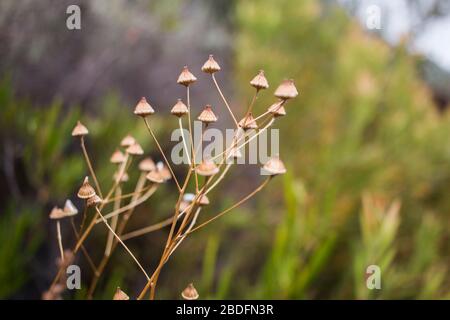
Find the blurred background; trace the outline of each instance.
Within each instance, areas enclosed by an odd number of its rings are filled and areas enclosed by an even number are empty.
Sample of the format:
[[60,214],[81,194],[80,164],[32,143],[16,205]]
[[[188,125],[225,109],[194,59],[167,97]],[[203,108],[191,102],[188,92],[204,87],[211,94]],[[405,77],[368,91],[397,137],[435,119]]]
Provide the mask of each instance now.
[[[287,116],[275,122],[280,131],[281,154],[289,173],[276,179],[254,199],[186,240],[165,268],[159,280],[157,298],[179,298],[180,291],[192,281],[203,299],[449,299],[450,161],[450,2],[443,0],[369,0],[365,1],[335,0],[160,1],[88,0],[1,0],[0,11],[0,299],[38,299],[49,286],[57,269],[58,248],[54,223],[47,218],[53,205],[62,206],[68,197],[81,209],[75,193],[87,171],[78,142],[69,135],[78,118],[91,130],[86,143],[102,185],[111,184],[114,170],[108,159],[124,135],[131,132],[155,160],[160,158],[142,123],[131,113],[140,96],[146,96],[159,115],[154,122],[165,149],[170,152],[170,133],[178,124],[168,113],[178,97],[184,98],[184,89],[175,83],[182,66],[188,65],[199,80],[191,89],[194,114],[207,102],[215,106],[223,128],[231,122],[209,78],[199,69],[211,52],[223,68],[217,76],[235,111],[242,116],[253,92],[248,82],[262,68],[272,86],[260,95],[255,109],[260,114],[274,101],[273,90],[284,77],[293,78],[301,95],[287,105]],[[146,281],[123,249],[118,246],[95,294],[96,299],[111,299],[117,285],[134,297]],[[259,167],[237,167],[211,196],[214,201],[201,215],[210,216],[233,203],[259,183]],[[175,196],[173,180],[159,191],[133,215],[128,231],[159,221],[172,213]],[[126,242],[148,269],[155,269],[168,230],[163,230]],[[97,264],[105,247],[106,229],[99,225],[86,244]],[[81,254],[75,262],[82,266],[82,289],[63,294],[66,299],[84,298],[92,275]],[[73,3],[81,7],[81,30],[66,29],[66,8]],[[366,289],[366,267],[374,264],[381,267],[381,290]],[[64,244],[69,247],[74,241],[69,224],[63,223]],[[134,182],[138,175],[135,167],[130,180]],[[124,188],[131,193],[134,183]]]

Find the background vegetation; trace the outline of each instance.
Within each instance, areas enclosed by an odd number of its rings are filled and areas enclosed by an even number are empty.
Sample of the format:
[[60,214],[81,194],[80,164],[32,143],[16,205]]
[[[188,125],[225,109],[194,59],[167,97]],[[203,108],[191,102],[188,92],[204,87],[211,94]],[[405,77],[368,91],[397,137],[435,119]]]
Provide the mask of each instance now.
[[[251,96],[249,81],[259,69],[264,69],[272,87],[258,99],[256,109],[261,112],[275,100],[271,92],[284,77],[293,78],[301,95],[287,107],[287,116],[279,120],[282,156],[290,173],[274,181],[255,200],[200,232],[184,243],[161,276],[158,298],[176,298],[187,283],[194,282],[202,298],[350,299],[450,299],[450,250],[449,245],[450,197],[450,119],[447,109],[439,112],[433,103],[431,90],[421,78],[417,68],[424,60],[408,53],[406,42],[390,47],[374,35],[369,35],[337,5],[314,0],[238,1],[199,12],[202,17],[227,12],[214,30],[227,30],[224,44],[197,38],[192,45],[202,44],[201,53],[189,49],[195,74],[200,74],[198,66],[210,51],[227,67],[221,79],[228,82],[227,92],[234,95],[234,108],[243,110]],[[80,99],[49,90],[38,96],[20,87],[21,77],[12,60],[8,66],[3,66],[3,81],[0,87],[1,190],[0,221],[0,298],[38,298],[48,286],[56,269],[55,261],[58,251],[54,226],[47,217],[52,206],[70,198],[75,201],[75,192],[87,170],[77,144],[69,135],[77,119],[81,118],[90,130],[88,144],[102,183],[109,183],[114,169],[107,161],[125,133],[132,132],[149,154],[158,159],[158,154],[132,112],[133,104],[142,94],[128,90],[129,83],[110,81],[112,87],[93,99],[87,95]],[[118,248],[95,297],[109,300],[118,284],[128,293],[141,289],[144,281],[126,254]],[[191,5],[199,8],[199,1],[182,5],[176,2],[168,8],[150,4],[159,36],[167,40],[180,34]],[[155,109],[166,112],[181,93],[174,82],[180,66],[192,63],[178,53],[169,58],[178,63],[161,73],[168,91],[148,78],[149,99],[156,100]],[[246,167],[238,169],[212,197],[219,200],[204,214],[211,214],[224,207],[256,183],[258,170]],[[138,211],[129,230],[158,221],[170,213],[173,195],[167,186]],[[132,249],[146,265],[154,268],[167,229],[129,242]],[[366,267],[373,264],[380,265],[382,272],[382,290],[366,289]],[[220,107],[212,88],[206,80],[193,95],[198,107],[208,100]],[[88,246],[97,262],[103,252],[106,232],[100,226],[96,236],[89,239]],[[159,135],[168,137],[175,120],[161,116]],[[147,72],[152,72],[153,65],[166,62],[163,54],[145,62]],[[83,274],[83,289],[90,282],[89,268]],[[192,29],[212,36],[205,24]],[[82,291],[66,298],[83,298]],[[69,226],[63,226],[63,233],[69,234]],[[151,40],[143,36],[138,43]],[[160,89],[164,97],[155,97]],[[87,263],[79,256],[79,264]],[[82,71],[77,81],[83,81]]]

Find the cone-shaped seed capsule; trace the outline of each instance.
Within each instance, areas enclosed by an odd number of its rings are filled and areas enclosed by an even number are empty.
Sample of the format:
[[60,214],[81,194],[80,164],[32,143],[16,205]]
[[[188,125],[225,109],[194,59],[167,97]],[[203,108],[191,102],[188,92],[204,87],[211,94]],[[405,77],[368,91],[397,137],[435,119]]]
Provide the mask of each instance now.
[[195,169],[196,173],[202,176],[211,176],[217,174],[219,171],[219,169],[214,162],[206,159],[204,159]]
[[86,204],[89,208],[90,207],[96,206],[102,203],[102,199],[97,195],[95,195],[91,197],[87,200]]
[[63,210],[67,217],[68,216],[73,216],[77,214],[78,212],[78,210],[72,202],[71,200],[67,199],[65,203],[64,208]]
[[146,176],[146,179],[154,183],[155,183],[159,184],[164,182],[164,180],[161,176],[161,174],[156,170],[152,170],[154,171],[150,171]]
[[213,123],[217,121],[217,118],[212,109],[211,105],[206,105],[202,112],[200,114],[197,119],[202,122],[206,124],[208,124]]
[[88,177],[85,177],[84,181],[77,194],[79,198],[83,199],[87,199],[90,198],[96,194],[95,189],[89,184],[89,180]]
[[268,82],[264,74],[264,70],[260,70],[258,74],[250,81],[250,85],[257,89],[258,90],[263,89],[267,89],[269,86]]
[[285,116],[286,114],[286,112],[284,106],[283,107],[284,100],[281,100],[271,105],[268,109],[268,110],[274,117],[278,117]]
[[205,195],[203,194],[197,201],[197,203],[201,206],[205,206],[210,204],[209,198]]
[[263,169],[270,175],[280,175],[286,173],[286,169],[284,164],[279,157],[280,156],[273,156],[264,164]]
[[139,169],[140,171],[149,172],[155,170],[156,166],[153,160],[149,157],[148,157],[139,162]]
[[239,124],[240,127],[245,130],[256,129],[258,128],[258,126],[252,114],[253,113],[250,113],[240,121]]
[[295,98],[298,94],[298,92],[296,88],[292,79],[287,79],[282,81],[282,82],[278,87],[275,92],[275,96],[281,99],[286,100],[291,98]]
[[186,86],[188,86],[196,81],[197,79],[189,70],[187,66],[185,66],[180,74],[178,78],[177,83]]
[[183,103],[181,99],[178,99],[176,104],[175,104],[171,110],[171,114],[172,114],[178,117],[181,117],[187,114],[188,113],[188,109],[186,105]]
[[110,162],[114,164],[120,164],[124,162],[125,160],[125,156],[120,150],[116,149],[114,153],[112,154],[110,158]]
[[72,131],[72,136],[83,136],[88,134],[89,133],[87,128],[79,121],[77,121],[77,123],[73,130]]
[[195,300],[199,298],[199,294],[191,282],[182,292],[181,295],[183,299],[188,300]]
[[161,177],[164,181],[170,180],[172,177],[171,173],[167,166],[165,166],[163,162],[162,163],[161,161],[156,164],[156,168]]
[[55,206],[51,211],[49,215],[49,218],[54,220],[59,219],[65,218],[67,216],[65,212],[60,208]]
[[120,145],[122,146],[120,147],[125,147],[125,148],[130,146],[136,143],[136,141],[134,137],[129,134],[122,139]]
[[212,74],[216,72],[221,70],[221,69],[218,63],[214,60],[213,55],[209,55],[209,57],[207,61],[204,64],[201,69],[203,72]]
[[131,155],[140,155],[144,154],[144,152],[141,146],[136,142],[133,145],[129,146],[126,150],[127,153]]
[[[129,177],[127,173],[122,173],[120,177],[120,181],[118,182],[127,182],[129,179]],[[113,180],[116,181],[119,177],[119,172],[115,172],[113,176]]]
[[129,300],[129,296],[118,287],[116,290],[116,291],[113,297],[113,300]]
[[142,97],[140,101],[137,104],[134,111],[134,114],[140,116],[145,117],[147,116],[155,113],[154,109],[151,106],[147,101],[145,97]]

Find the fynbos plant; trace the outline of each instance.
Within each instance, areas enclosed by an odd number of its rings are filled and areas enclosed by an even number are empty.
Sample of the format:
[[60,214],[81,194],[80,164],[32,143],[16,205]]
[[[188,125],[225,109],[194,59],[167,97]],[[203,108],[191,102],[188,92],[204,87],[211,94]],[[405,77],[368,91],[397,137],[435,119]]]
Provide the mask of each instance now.
[[[178,126],[181,133],[184,156],[187,160],[187,169],[184,177],[177,177],[152,128],[152,115],[156,112],[144,97],[135,106],[134,114],[141,118],[161,155],[163,161],[156,163],[148,157],[140,161],[137,167],[140,173],[133,192],[128,194],[122,194],[122,186],[128,182],[128,173],[132,168],[132,159],[143,155],[144,151],[137,141],[130,135],[124,137],[110,159],[114,167],[113,182],[108,192],[104,193],[96,175],[84,143],[88,130],[80,121],[73,130],[72,135],[79,139],[85,160],[94,184],[90,184],[88,177],[84,179],[77,196],[85,201],[80,224],[76,226],[74,218],[78,211],[69,199],[63,209],[55,207],[50,214],[50,219],[56,219],[57,237],[60,250],[59,269],[50,287],[42,296],[47,299],[59,299],[64,289],[65,269],[80,250],[93,270],[93,277],[87,293],[87,298],[92,298],[98,282],[113,252],[119,244],[123,247],[141,270],[147,281],[146,285],[137,295],[137,299],[143,299],[148,292],[150,299],[154,299],[159,276],[163,268],[180,245],[188,236],[239,206],[263,189],[274,176],[284,174],[287,170],[277,154],[263,165],[264,179],[255,189],[228,208],[214,215],[205,221],[197,223],[201,211],[210,204],[209,193],[220,184],[237,158],[242,157],[241,150],[253,140],[271,127],[276,118],[286,115],[285,106],[288,100],[296,97],[298,93],[292,80],[284,80],[275,91],[275,95],[278,99],[264,113],[253,117],[253,108],[260,92],[270,86],[262,70],[249,82],[255,89],[253,97],[241,120],[237,120],[215,77],[215,73],[221,69],[211,54],[201,69],[210,76],[235,125],[232,142],[218,155],[198,155],[198,149],[203,144],[204,129],[197,146],[194,140],[189,87],[198,80],[185,66],[176,82],[186,88],[186,104],[179,98],[171,110],[172,114],[178,118]],[[178,194],[173,214],[161,222],[127,233],[125,229],[136,207],[144,203],[158,190],[159,186],[173,177]],[[150,275],[127,246],[124,241],[161,229],[167,226],[169,230],[165,245],[156,267]],[[96,265],[92,260],[84,243],[97,224],[104,224],[108,230],[103,259]],[[60,225],[60,220],[66,218],[70,220],[77,241],[71,250],[64,250]],[[218,120],[211,105],[206,105],[197,118],[206,129]],[[191,283],[182,293],[184,299],[196,299],[199,295]],[[114,296],[115,300],[126,300],[129,296],[118,288]],[[186,138],[183,127],[183,119],[187,123]],[[94,214],[88,219],[90,210]]]

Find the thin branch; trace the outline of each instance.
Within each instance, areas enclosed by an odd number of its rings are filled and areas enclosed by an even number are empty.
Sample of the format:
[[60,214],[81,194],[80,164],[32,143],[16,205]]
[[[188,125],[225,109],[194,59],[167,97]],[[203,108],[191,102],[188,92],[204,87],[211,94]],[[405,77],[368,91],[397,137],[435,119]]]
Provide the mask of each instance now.
[[179,183],[165,154],[161,147],[148,122],[146,118],[144,116],[144,121],[148,130],[156,144],[166,163],[175,181],[179,191],[181,190],[180,184]]
[[61,261],[64,261],[64,251],[62,241],[61,229],[60,222],[58,219],[56,222],[57,236],[58,244],[60,252],[61,257]]
[[133,259],[139,267],[144,274],[148,281],[150,278],[143,267],[142,266],[137,259],[129,249],[123,242],[120,238],[114,231],[108,223],[104,216],[101,213],[97,207],[95,207],[98,215],[99,215],[104,223],[107,227],[113,234],[119,242],[129,254]]
[[230,114],[231,115],[236,126],[237,127],[238,127],[238,123],[235,116],[232,111],[220,88],[215,78],[214,73],[212,73],[212,78],[215,85],[219,93],[227,108]]
[[89,157],[86,149],[84,140],[84,136],[81,136],[81,140],[80,138],[81,143],[81,147],[87,164],[92,177],[96,186],[98,192],[101,198],[103,198],[102,192],[94,170]]

